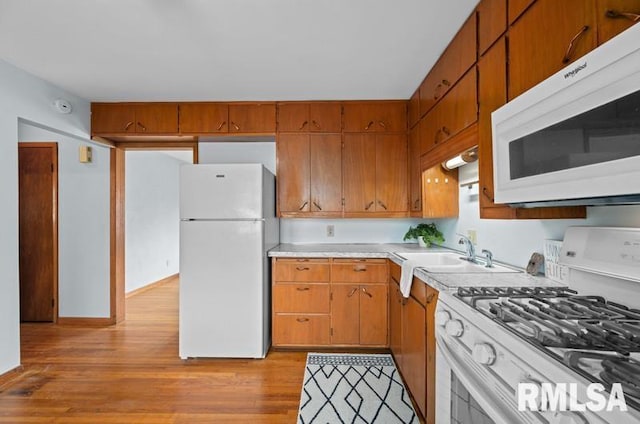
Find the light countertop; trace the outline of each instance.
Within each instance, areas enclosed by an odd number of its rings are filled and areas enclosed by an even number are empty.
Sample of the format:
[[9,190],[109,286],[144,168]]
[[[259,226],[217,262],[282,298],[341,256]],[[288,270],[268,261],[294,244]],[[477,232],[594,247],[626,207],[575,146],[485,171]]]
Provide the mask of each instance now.
[[[387,258],[400,265],[404,262],[404,258],[394,254],[405,252],[423,252],[454,251],[446,248],[424,248],[414,243],[391,243],[389,244],[281,244],[270,250],[268,256],[273,257],[294,258],[298,257],[315,258]],[[550,287],[562,286],[563,285],[548,279],[543,276],[531,276],[522,271],[510,273],[432,273],[420,268],[415,268],[414,275],[439,291],[455,291],[462,287],[531,287],[535,286]]]

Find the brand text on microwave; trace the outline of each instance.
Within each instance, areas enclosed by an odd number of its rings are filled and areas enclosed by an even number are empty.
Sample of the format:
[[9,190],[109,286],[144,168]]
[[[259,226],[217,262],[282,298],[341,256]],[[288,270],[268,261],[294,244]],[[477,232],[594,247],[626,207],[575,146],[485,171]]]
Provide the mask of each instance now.
[[[605,386],[599,383],[594,383],[584,386],[574,383],[531,383],[527,382],[518,384],[518,411],[569,411],[582,412],[589,410],[593,412],[610,411],[617,409],[624,412],[628,411],[621,383],[613,383],[610,391],[607,393]],[[581,403],[578,397],[584,394],[587,402]]]

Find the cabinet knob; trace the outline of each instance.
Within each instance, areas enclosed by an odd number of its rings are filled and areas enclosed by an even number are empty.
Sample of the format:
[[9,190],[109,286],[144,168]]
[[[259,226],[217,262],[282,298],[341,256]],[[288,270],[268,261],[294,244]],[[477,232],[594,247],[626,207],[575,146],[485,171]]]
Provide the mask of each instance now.
[[128,121],[124,128],[125,131],[128,131],[131,126],[133,125],[133,121],[129,121],[129,123]]
[[382,128],[386,129],[387,127],[384,121],[378,121],[378,123]]
[[320,205],[316,202],[314,202],[316,201],[312,202],[315,207],[320,211],[322,211],[322,209]]
[[137,125],[143,130],[141,131],[146,131],[147,129],[142,123],[138,122],[137,121]]
[[315,120],[312,120],[312,124],[318,129],[321,129],[321,125]]
[[231,125],[235,128],[236,131],[239,131],[240,129],[240,128],[235,122],[231,121]]
[[373,295],[367,291],[366,292],[366,288],[363,287],[362,290],[362,292],[366,295],[371,298],[373,297]]
[[364,208],[367,212],[371,207],[372,205],[373,207],[374,202],[372,201]]
[[297,318],[296,321],[300,323],[307,322],[310,320],[307,318]]
[[217,127],[217,131],[219,131],[226,125],[226,121],[224,121]]
[[308,267],[297,266],[296,269],[298,271],[307,271],[311,269]]
[[378,200],[378,204],[385,210],[387,210],[387,207],[382,201]]
[[348,297],[352,297],[358,290],[358,288],[356,287],[354,288],[353,288],[347,296]]
[[374,121],[370,121],[364,128],[364,130],[369,130],[370,128],[374,123]]
[[305,208],[308,203],[308,201],[305,201],[299,208],[300,212],[301,211]]
[[299,128],[299,130],[302,130],[308,123],[309,122],[305,120]]

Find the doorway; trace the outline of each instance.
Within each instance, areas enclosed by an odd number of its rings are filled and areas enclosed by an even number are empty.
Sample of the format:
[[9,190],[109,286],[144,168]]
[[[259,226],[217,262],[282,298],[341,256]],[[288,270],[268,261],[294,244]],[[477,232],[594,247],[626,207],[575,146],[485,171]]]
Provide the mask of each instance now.
[[21,322],[57,322],[58,314],[58,145],[54,142],[19,142],[18,147],[19,185],[19,264],[20,316]]

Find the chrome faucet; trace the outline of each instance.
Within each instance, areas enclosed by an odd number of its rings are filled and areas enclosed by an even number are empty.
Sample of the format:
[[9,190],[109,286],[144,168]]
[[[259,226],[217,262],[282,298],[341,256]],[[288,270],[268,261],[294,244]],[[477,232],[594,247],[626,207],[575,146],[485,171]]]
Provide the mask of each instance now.
[[458,234],[461,238],[460,238],[458,243],[462,245],[463,244],[465,245],[466,251],[466,256],[462,259],[475,263],[476,261],[476,257],[474,245],[470,239],[464,235]]
[[491,251],[487,249],[483,249],[482,252],[482,254],[484,254],[486,259],[486,263],[485,267],[488,268],[492,268],[493,266],[493,262],[492,264],[493,259],[493,255]]

